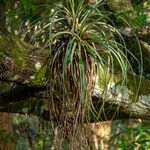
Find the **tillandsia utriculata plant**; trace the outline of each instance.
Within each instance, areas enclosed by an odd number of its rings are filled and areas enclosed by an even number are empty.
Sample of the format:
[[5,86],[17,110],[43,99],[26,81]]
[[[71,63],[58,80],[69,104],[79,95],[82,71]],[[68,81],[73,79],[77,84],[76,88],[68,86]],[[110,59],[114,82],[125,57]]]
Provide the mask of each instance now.
[[78,122],[83,123],[89,119],[88,115],[92,105],[91,96],[94,88],[96,75],[98,74],[98,70],[103,70],[106,68],[113,72],[115,64],[113,63],[117,63],[122,73],[124,80],[126,80],[126,75],[128,67],[128,61],[126,58],[126,54],[124,54],[122,50],[125,45],[121,46],[120,44],[116,42],[113,32],[115,31],[119,36],[123,43],[123,39],[117,30],[112,26],[107,23],[109,19],[106,13],[103,16],[103,12],[99,10],[102,4],[103,3],[99,3],[93,6],[85,4],[83,0],[79,1],[69,0],[63,4],[59,4],[54,10],[53,19],[50,26],[50,39],[47,41],[51,44],[50,48],[51,52],[49,60],[49,65],[47,73],[48,80],[48,85],[51,85],[50,95],[51,107],[51,112],[54,114],[59,125],[64,127],[64,134],[71,139],[75,136],[76,131],[76,127]]
[[48,68],[46,74],[46,82],[48,89],[48,102],[49,100],[48,109],[50,110],[52,122],[55,122],[59,126],[62,131],[64,136],[72,140],[76,137],[78,123],[82,124],[89,121],[89,117],[93,110],[91,97],[95,84],[97,76],[101,77],[101,74],[105,74],[106,78],[103,77],[105,85],[104,91],[107,92],[107,86],[109,73],[115,74],[115,69],[121,70],[122,76],[122,84],[125,84],[127,79],[127,72],[132,71],[132,69],[127,57],[130,53],[127,49],[123,38],[117,29],[113,26],[113,22],[109,17],[110,13],[105,11],[103,8],[103,2],[100,1],[93,5],[87,3],[83,0],[66,0],[65,2],[59,3],[53,8],[52,8],[50,13],[47,17],[42,16],[36,24],[31,24],[30,28],[31,30],[36,28],[36,32],[32,35],[31,42],[39,45],[49,50],[49,56],[47,56],[47,63]]

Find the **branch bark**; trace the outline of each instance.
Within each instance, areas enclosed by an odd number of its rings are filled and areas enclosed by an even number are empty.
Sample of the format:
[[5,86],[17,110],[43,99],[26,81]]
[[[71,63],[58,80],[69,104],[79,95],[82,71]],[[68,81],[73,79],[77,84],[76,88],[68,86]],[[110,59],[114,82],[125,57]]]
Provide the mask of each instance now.
[[[107,112],[106,110],[103,114],[104,117],[105,115],[105,120],[116,119],[134,118],[138,118],[143,119],[150,120],[150,99],[149,100],[145,100],[141,97],[137,102],[133,102],[129,99],[127,99],[119,95],[117,95],[117,96],[111,93],[108,94],[104,96],[106,97],[103,99],[104,103],[106,106],[104,107],[105,109],[107,105]],[[98,101],[98,96],[99,98],[103,91],[99,88],[94,90],[96,91],[93,93],[93,97],[94,101]],[[97,107],[96,109],[99,110],[100,106],[101,106],[102,102],[98,102],[100,103]],[[150,96],[148,97],[150,98]]]
[[[105,98],[104,98],[102,89],[98,88],[95,88],[92,98],[93,106],[93,111],[95,114],[95,116],[100,116],[97,118],[93,117],[93,114],[91,114],[90,121],[93,122],[97,122],[98,120],[103,121],[108,120],[121,119],[138,118],[148,120],[150,120],[150,101],[146,101],[141,98],[138,102],[133,102],[129,99],[124,98],[118,95],[118,96],[115,95],[111,93],[107,94],[107,97],[105,94]],[[40,100],[38,96],[36,97],[41,90],[45,90],[45,88],[26,87],[20,86],[13,90],[17,92],[14,92],[10,91],[9,95],[7,91],[7,93],[0,94],[0,100],[2,103],[4,99],[6,100],[2,106],[1,104],[0,111],[1,112],[9,112],[14,113],[29,114],[33,114],[43,118],[44,119],[49,121],[54,116],[50,116],[50,114],[49,110],[45,109],[43,109],[45,104],[44,100]],[[21,109],[25,106],[27,107],[27,102],[29,107],[30,106],[31,106],[32,101],[29,100],[34,97],[34,104],[29,108],[27,112],[25,112]],[[102,109],[101,114],[100,111],[101,107]],[[11,99],[11,101],[7,101]],[[14,110],[14,106],[16,106],[15,108]]]

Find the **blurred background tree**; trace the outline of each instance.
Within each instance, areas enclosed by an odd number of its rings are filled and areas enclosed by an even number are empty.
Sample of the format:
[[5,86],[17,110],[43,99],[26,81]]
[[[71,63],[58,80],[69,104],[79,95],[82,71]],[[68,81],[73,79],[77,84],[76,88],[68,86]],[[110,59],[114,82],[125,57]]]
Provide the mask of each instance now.
[[[44,15],[48,16],[51,10],[52,12],[54,5],[60,1],[56,0],[18,0],[0,0],[0,16],[1,26],[6,27],[10,31],[19,36],[25,41],[34,45],[38,46],[45,42],[45,37],[36,37],[40,39],[37,39],[38,43],[34,41],[34,36],[42,26],[40,20]],[[68,149],[67,141],[57,141],[57,129],[53,132],[49,129],[50,123],[39,118],[38,117],[22,115],[19,114],[13,115],[13,125],[11,122],[11,115],[8,122],[6,122],[8,119],[6,114],[2,114],[3,119],[2,121],[6,126],[9,125],[8,129],[9,133],[5,134],[1,129],[0,131],[0,139],[5,141],[7,143],[13,143],[6,137],[10,136],[12,140],[12,132],[14,132],[13,141],[16,150],[25,150],[29,149],[34,150],[47,150],[50,146],[52,150],[56,147],[60,149],[59,145],[62,143],[64,149]],[[111,136],[106,141],[100,142],[99,138],[103,139],[104,135],[100,138],[96,129],[96,125],[94,125],[94,130],[91,125],[90,129],[89,137],[92,133],[93,138],[91,144],[91,149],[99,149],[98,143],[100,145],[106,144],[106,148],[101,146],[99,146],[103,149],[109,148],[110,149],[129,150],[133,150],[137,149],[142,150],[150,150],[150,122],[142,120],[143,121],[133,120],[121,120],[119,121],[113,121],[112,123],[108,123],[107,127],[102,124],[101,131],[105,129],[109,131],[107,136]],[[143,1],[139,0],[109,0],[104,2],[104,6],[103,10],[110,12],[110,17],[114,18],[113,25],[118,28],[123,27],[129,27],[129,24],[137,32],[144,28],[147,29],[147,39],[144,40],[149,41],[149,31],[150,17],[149,18],[150,1],[148,0]],[[150,78],[149,67],[146,66],[144,72],[145,78]],[[87,1],[91,4],[88,5],[94,5],[94,3],[100,1]],[[37,23],[39,22],[38,26],[31,28],[32,24]],[[137,70],[136,65],[134,65],[134,69]],[[13,148],[12,144],[8,149]],[[33,35],[33,38],[29,37]],[[6,147],[1,149],[7,149]],[[2,130],[5,128],[1,127]]]

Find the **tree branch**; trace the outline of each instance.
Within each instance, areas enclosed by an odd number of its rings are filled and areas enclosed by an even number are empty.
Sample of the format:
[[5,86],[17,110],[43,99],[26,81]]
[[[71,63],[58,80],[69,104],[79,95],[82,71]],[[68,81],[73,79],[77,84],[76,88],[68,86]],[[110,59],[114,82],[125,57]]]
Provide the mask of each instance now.
[[[118,95],[117,96],[111,93],[107,94],[107,96],[103,96],[103,91],[97,85],[94,90],[92,98],[93,104],[93,111],[97,117],[101,108],[102,108],[102,112],[100,114],[98,118],[95,118],[91,113],[91,117],[90,122],[94,122],[98,119],[100,121],[116,119],[122,119],[137,118],[150,120],[150,101],[146,101],[141,97],[140,101],[134,102],[133,102],[129,99],[124,98]],[[0,94],[0,112],[24,113],[22,110],[25,107],[24,103],[28,102],[32,103],[28,100],[33,97],[34,97],[35,101],[34,99],[35,104],[33,106],[37,108],[32,108],[32,110],[28,110],[31,112],[25,112],[27,113],[31,113],[35,115],[39,116],[47,120],[50,120],[50,113],[47,109],[43,109],[44,102],[35,97],[39,94],[37,93],[46,90],[45,87],[26,87],[22,85],[16,87],[12,90]],[[17,102],[18,103],[20,104],[16,106]],[[13,107],[15,104],[15,108]]]
[[[129,99],[123,98],[123,97],[119,95],[115,96],[112,94],[110,93],[104,96],[106,97],[103,100],[103,101],[105,105],[105,109],[107,106],[107,111],[105,110],[106,111],[102,114],[104,115],[106,120],[114,119],[133,118],[137,118],[150,120],[150,103],[150,99],[149,100],[149,101],[147,101],[141,98],[139,101],[135,102],[133,102]],[[99,88],[94,90],[96,91],[93,94],[93,98],[95,103],[97,103],[99,98],[103,91]],[[101,108],[102,104],[102,101],[100,101],[96,108],[97,112]]]
[[[0,81],[15,82],[16,86],[9,90],[0,93],[0,111],[4,111],[4,109],[10,104],[21,101],[26,101],[32,97],[35,97],[36,94],[42,91],[46,91],[42,77],[45,78],[46,67],[45,62],[47,58],[48,51],[44,50],[40,51],[40,49],[37,50],[36,48],[21,41],[17,38],[8,32],[0,31]],[[127,92],[128,97],[124,97],[124,94],[120,92],[119,93],[110,90],[106,95],[102,95],[103,89],[100,85],[99,81],[96,84],[93,94],[93,102],[95,114],[98,115],[103,105],[102,112],[98,119],[107,120],[114,118],[118,119],[127,118],[139,118],[146,119],[150,120],[150,81],[143,78],[140,82],[137,78],[137,83],[141,82],[141,87],[139,90],[136,85],[130,81],[134,81],[132,74],[131,77],[129,75],[129,84],[125,87],[121,87],[119,82],[115,84],[115,89],[122,88],[122,90]],[[47,115],[50,113],[46,110],[43,111],[43,116],[46,120],[50,117]],[[41,68],[39,69],[36,68],[36,63],[41,63]],[[138,96],[138,100],[136,99],[137,89],[139,94]],[[132,96],[138,101],[133,102]],[[91,121],[95,121],[93,117],[91,115]],[[98,79],[104,81],[102,80],[100,74]],[[117,79],[122,77],[115,75]]]
[[25,101],[30,98],[35,96],[38,92],[40,92],[47,89],[45,88],[47,87],[29,87],[25,85],[21,85],[21,84],[19,85],[15,85],[14,88],[11,89],[7,91],[3,92],[0,93],[0,108],[4,108],[3,107],[8,105],[9,104],[16,102],[23,101]]

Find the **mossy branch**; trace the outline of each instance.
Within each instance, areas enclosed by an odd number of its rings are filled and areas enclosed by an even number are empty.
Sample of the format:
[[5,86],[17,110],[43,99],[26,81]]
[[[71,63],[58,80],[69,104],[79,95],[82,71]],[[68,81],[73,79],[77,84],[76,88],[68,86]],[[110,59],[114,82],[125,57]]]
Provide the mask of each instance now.
[[[13,90],[2,92],[0,94],[0,102],[1,106],[4,105],[8,105],[16,102],[20,100],[25,101],[30,98],[35,96],[34,94],[44,90],[46,91],[44,82],[46,69],[46,65],[45,63],[47,58],[48,50],[42,50],[42,51],[38,48],[27,44],[21,41],[13,35],[7,32],[0,31],[0,81],[14,82],[19,87],[16,87],[20,89],[19,93],[12,92]],[[98,119],[102,118],[102,120],[112,119],[113,116],[118,119],[121,118],[139,118],[146,119],[150,120],[150,81],[142,78],[141,83],[141,87],[139,90],[138,100],[134,102],[133,101],[130,95],[124,97],[118,93],[114,93],[114,91],[110,91],[106,94],[102,94],[103,89],[99,85],[99,84],[95,87],[92,98],[95,111],[95,113],[98,113],[102,106],[103,102],[105,102],[105,106],[103,108],[105,113],[101,114]],[[131,82],[134,75],[130,75],[128,85],[124,88],[134,95],[136,95],[136,91],[137,87]],[[40,64],[41,69],[36,69],[36,63]],[[13,95],[10,102],[10,95],[13,94]],[[116,85],[121,87],[118,82]],[[118,78],[118,73],[115,77]],[[107,111],[108,107],[109,105],[109,111]],[[115,114],[111,112],[116,112],[116,116]],[[136,82],[139,82],[138,78]],[[2,108],[0,111],[4,111]],[[91,122],[92,120],[93,117],[91,117]]]

